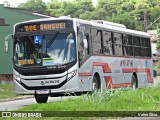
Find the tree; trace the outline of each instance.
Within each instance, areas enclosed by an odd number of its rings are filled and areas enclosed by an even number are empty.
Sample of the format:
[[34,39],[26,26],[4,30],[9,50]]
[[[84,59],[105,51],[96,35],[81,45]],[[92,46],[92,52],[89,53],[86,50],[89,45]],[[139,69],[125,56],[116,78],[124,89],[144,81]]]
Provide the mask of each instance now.
[[25,8],[33,10],[35,12],[42,13],[42,14],[46,13],[47,9],[47,7],[45,3],[41,0],[29,0],[25,3],[21,3],[18,7],[23,8]]
[[[147,11],[147,17],[148,26],[150,23],[148,22],[152,22],[160,16],[160,11],[159,7],[160,5],[160,1],[158,0],[98,0],[98,3],[96,7],[94,7],[91,1],[92,0],[71,0],[73,1],[67,0],[53,0],[50,2],[46,4],[40,0],[29,0],[25,3],[21,3],[19,7],[23,8],[27,8],[31,9],[35,12],[44,13],[46,13],[53,16],[68,16],[68,15],[72,17],[90,20],[97,20],[95,19],[103,20],[107,20],[107,21],[120,23],[126,25],[128,29],[129,28],[143,31],[144,21],[144,11],[148,10]],[[150,29],[155,29],[157,24],[159,28],[160,26],[160,22],[158,25],[158,23],[153,25]]]

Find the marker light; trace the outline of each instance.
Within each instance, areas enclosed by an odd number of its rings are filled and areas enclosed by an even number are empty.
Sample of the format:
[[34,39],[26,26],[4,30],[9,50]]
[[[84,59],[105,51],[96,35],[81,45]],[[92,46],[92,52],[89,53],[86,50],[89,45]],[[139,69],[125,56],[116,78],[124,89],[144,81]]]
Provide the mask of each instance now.
[[21,82],[21,78],[18,76],[14,75],[14,79],[19,82]]

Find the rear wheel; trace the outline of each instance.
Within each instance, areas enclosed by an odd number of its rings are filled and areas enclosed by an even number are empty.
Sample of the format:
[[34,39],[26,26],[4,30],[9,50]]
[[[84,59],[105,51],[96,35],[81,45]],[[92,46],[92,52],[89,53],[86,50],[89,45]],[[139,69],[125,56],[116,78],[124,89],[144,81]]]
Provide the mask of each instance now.
[[135,76],[136,75],[132,75],[131,87],[134,91],[137,87],[137,80]]
[[35,99],[37,103],[46,103],[48,99],[48,96],[40,95],[35,94]]
[[99,81],[98,77],[94,76],[93,78],[92,85],[92,90],[93,92],[99,89],[100,88],[99,85]]

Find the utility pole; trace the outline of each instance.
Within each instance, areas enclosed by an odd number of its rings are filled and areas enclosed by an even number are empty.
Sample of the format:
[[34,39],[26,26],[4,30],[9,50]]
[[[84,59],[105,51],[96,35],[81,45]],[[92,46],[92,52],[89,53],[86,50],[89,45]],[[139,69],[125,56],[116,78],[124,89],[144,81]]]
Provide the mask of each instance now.
[[147,23],[147,19],[148,15],[147,10],[144,10],[144,32],[147,32],[147,25],[148,27]]

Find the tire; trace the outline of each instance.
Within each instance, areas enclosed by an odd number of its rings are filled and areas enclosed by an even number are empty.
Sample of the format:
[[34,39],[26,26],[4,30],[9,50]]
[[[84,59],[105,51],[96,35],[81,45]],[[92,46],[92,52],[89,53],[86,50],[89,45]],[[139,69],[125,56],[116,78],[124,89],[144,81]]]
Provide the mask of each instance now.
[[131,87],[134,91],[137,87],[137,80],[135,76],[136,75],[132,75]]
[[46,103],[48,99],[48,96],[40,95],[35,94],[35,99],[37,103]]
[[98,83],[98,79],[95,75],[93,78],[92,85],[92,92],[96,91],[100,88]]

